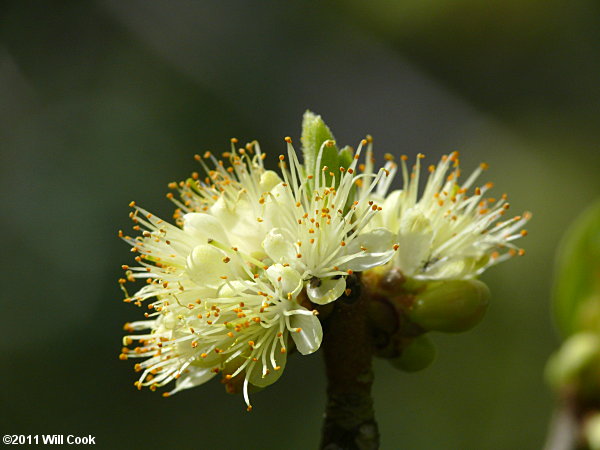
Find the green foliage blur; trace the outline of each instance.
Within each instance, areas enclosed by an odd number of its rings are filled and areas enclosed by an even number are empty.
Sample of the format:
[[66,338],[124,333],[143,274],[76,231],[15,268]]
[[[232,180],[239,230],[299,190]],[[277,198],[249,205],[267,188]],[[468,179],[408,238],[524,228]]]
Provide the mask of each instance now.
[[555,319],[564,335],[570,335],[577,332],[586,331],[594,331],[600,333],[600,201],[597,201],[582,213],[568,229],[559,250],[557,257],[556,282],[554,288],[554,311]]
[[557,243],[572,220],[600,193],[600,108],[600,5],[594,0],[429,1],[233,2],[177,0],[68,0],[49,2],[11,0],[0,3],[0,123],[3,281],[0,348],[2,377],[0,428],[3,433],[93,434],[99,448],[308,449],[318,445],[326,382],[320,355],[291,358],[279,382],[253,396],[254,411],[247,414],[241,397],[227,395],[217,381],[164,400],[158,393],[136,391],[133,363],[118,361],[123,322],[141,319],[143,311],[123,302],[117,281],[121,265],[132,262],[128,246],[117,238],[117,229],[129,230],[128,203],[132,200],[167,220],[173,212],[165,185],[199,169],[192,157],[194,153],[227,151],[233,135],[243,142],[258,139],[274,169],[278,155],[285,153],[284,136],[291,136],[299,149],[302,115],[308,108],[323,116],[341,143],[358,143],[368,133],[373,135],[379,163],[385,153],[427,156],[426,162],[435,164],[442,154],[459,149],[465,175],[483,160],[492,166],[480,180],[495,182],[494,196],[508,192],[513,214],[533,211],[528,237],[518,242],[528,253],[491,269],[481,277],[493,294],[486,317],[473,331],[458,335],[432,335],[438,353],[435,363],[423,372],[404,375],[382,360],[376,361],[375,399],[383,449],[540,449],[554,401],[543,380],[544,363],[559,341],[551,319],[549,297]]
[[566,232],[558,251],[553,300],[554,317],[565,339],[555,353],[549,358],[545,371],[546,379],[557,395],[557,402],[563,410],[577,411],[572,416],[578,418],[579,433],[590,450],[600,450],[600,412],[597,407],[600,397],[600,201],[597,201],[576,218]]

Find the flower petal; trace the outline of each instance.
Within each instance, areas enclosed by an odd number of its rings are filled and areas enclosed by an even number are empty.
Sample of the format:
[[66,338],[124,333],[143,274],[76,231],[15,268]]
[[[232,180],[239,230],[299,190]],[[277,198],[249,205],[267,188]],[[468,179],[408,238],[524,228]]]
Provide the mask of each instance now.
[[229,241],[225,232],[225,229],[222,223],[216,218],[208,214],[202,213],[188,213],[183,216],[183,230],[187,233],[199,239],[205,244],[210,238],[226,245],[229,245]]
[[303,287],[303,281],[301,276],[297,271],[290,267],[286,267],[281,264],[273,264],[268,268],[266,272],[273,286],[280,287],[282,293],[285,299],[290,293],[292,298],[295,298],[299,293]]
[[290,332],[293,339],[299,352],[304,355],[310,354],[319,349],[322,341],[323,333],[320,321],[316,315],[295,314],[290,316],[290,323],[291,327]]
[[191,366],[188,368],[189,372],[185,372],[176,382],[176,388],[169,392],[170,396],[171,395],[183,390],[191,388],[202,384],[208,381],[213,378],[216,374],[212,369],[206,368],[199,368]]
[[282,182],[282,181],[278,174],[271,170],[266,170],[260,177],[259,187],[263,192],[267,192],[277,185]]
[[459,257],[455,258],[449,258],[438,263],[431,266],[431,270],[424,271],[422,274],[417,274],[415,278],[421,278],[426,279],[430,278],[435,279],[459,279],[471,277],[477,274],[481,269],[485,267],[486,258],[482,257],[478,258],[474,257]]
[[285,183],[281,182],[271,188],[269,194],[265,199],[263,216],[265,221],[271,224],[275,228],[279,227],[284,228],[288,227],[289,222],[286,220],[288,216],[286,214],[282,214],[282,211],[289,210],[289,206],[295,204],[295,200],[292,195],[290,186]]
[[[262,357],[257,358],[260,359],[253,368],[252,372],[249,374],[248,381],[253,385],[259,387],[265,387],[277,381],[284,371],[287,359],[287,353],[282,353],[280,350],[280,342],[277,338],[270,342],[269,346],[263,350],[265,353],[265,365],[262,364]],[[273,357],[273,362],[271,359],[271,354]]]
[[399,227],[402,204],[405,200],[406,194],[401,190],[395,190],[388,194],[382,206],[382,211],[380,212],[383,222],[390,231],[396,233]]
[[358,236],[347,246],[346,254],[350,255],[354,254],[357,256],[341,266],[341,270],[363,271],[386,263],[393,257],[395,252],[393,246],[395,243],[395,234],[384,228],[378,228]]
[[407,275],[412,275],[427,259],[431,253],[434,234],[430,221],[417,209],[414,208],[407,211],[402,220],[398,234],[398,240],[399,248],[397,254],[398,267]]
[[309,282],[306,290],[309,298],[313,303],[324,305],[336,300],[343,294],[346,287],[346,282],[345,278],[341,278],[335,279],[331,278],[325,279],[317,279],[315,278]]
[[257,213],[254,207],[247,199],[247,195],[237,198],[233,204],[229,204],[221,197],[210,207],[210,214],[216,217],[225,229],[227,230],[228,242],[242,251],[252,255],[258,258],[264,257],[260,248],[263,237],[270,225],[265,222],[260,224],[257,220]]
[[269,231],[269,232],[261,244],[267,254],[273,261],[275,263],[288,263],[295,260],[297,252],[291,241],[285,237],[281,229],[275,228]]
[[223,277],[227,277],[232,273],[230,264],[225,263],[223,259],[225,255],[222,251],[208,244],[203,244],[195,247],[187,259],[186,272],[190,279],[201,286],[215,287],[223,283]]

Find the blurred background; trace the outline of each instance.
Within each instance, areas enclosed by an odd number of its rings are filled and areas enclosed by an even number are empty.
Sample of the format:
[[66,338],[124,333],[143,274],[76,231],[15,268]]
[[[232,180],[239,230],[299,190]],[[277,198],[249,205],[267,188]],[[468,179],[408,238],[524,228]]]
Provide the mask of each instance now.
[[373,134],[377,153],[425,153],[432,164],[444,153],[460,149],[465,174],[484,160],[492,166],[481,182],[494,180],[496,196],[508,191],[514,215],[530,209],[534,215],[522,244],[528,254],[492,269],[483,276],[493,292],[493,303],[483,323],[465,335],[435,335],[439,358],[424,373],[401,374],[383,361],[376,361],[375,403],[384,449],[539,449],[542,445],[554,401],[542,378],[543,364],[558,342],[550,314],[549,299],[556,246],[568,223],[600,194],[600,3],[593,0],[462,0],[233,2],[168,0],[14,1],[0,2],[0,124],[3,276],[0,350],[2,433],[95,435],[99,448],[315,449],[319,439],[325,384],[321,354],[291,360],[281,381],[253,397],[254,412],[247,414],[241,397],[227,395],[217,381],[170,398],[134,389],[133,363],[118,361],[123,322],[140,319],[140,310],[123,302],[117,281],[121,264],[132,261],[128,246],[117,238],[117,230],[130,227],[128,203],[133,200],[163,217],[170,217],[172,205],[164,196],[167,182],[184,178],[197,167],[192,157],[196,152],[226,150],[233,135],[243,142],[257,139],[272,158],[284,150],[283,136],[299,137],[302,112],[309,108],[323,115],[340,143],[354,145],[367,133]]

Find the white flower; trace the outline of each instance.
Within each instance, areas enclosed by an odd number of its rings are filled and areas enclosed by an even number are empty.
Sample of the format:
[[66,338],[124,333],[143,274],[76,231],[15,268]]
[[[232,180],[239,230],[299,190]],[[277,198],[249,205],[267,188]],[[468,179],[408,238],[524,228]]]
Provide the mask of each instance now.
[[[198,173],[193,173],[191,178],[181,183],[170,183],[170,188],[179,190],[181,201],[177,200],[171,193],[167,195],[178,207],[175,217],[179,225],[183,225],[183,215],[192,212],[203,213],[213,218],[213,229],[222,229],[227,235],[231,244],[237,246],[240,250],[253,255],[260,259],[266,256],[261,246],[263,239],[273,226],[269,217],[265,217],[264,196],[283,180],[275,172],[264,168],[263,161],[265,154],[261,152],[258,143],[248,144],[245,149],[236,150],[234,146],[237,140],[232,138],[231,151],[223,153],[223,157],[229,160],[230,164],[227,168],[223,162],[217,159],[208,151],[202,156],[195,154],[195,158],[201,165],[207,177],[201,178]],[[202,229],[205,224],[199,223],[197,228]],[[210,169],[207,162],[215,168]]]
[[[276,381],[284,368],[289,334],[301,354],[308,354],[318,350],[322,337],[320,322],[313,313],[298,303],[298,295],[304,290],[312,302],[324,304],[336,300],[346,291],[346,275],[388,262],[395,252],[394,235],[382,227],[365,232],[368,222],[382,210],[369,197],[372,190],[388,173],[384,168],[377,174],[356,175],[356,167],[363,141],[349,167],[330,169],[319,164],[325,143],[319,153],[315,173],[306,175],[288,138],[289,169],[280,155],[281,177],[263,166],[264,155],[256,142],[236,151],[235,146],[223,156],[231,160],[228,168],[209,153],[196,158],[204,167],[206,179],[194,173],[191,179],[171,187],[180,189],[181,201],[169,196],[179,207],[175,216],[179,227],[169,224],[138,207],[131,214],[136,230],[143,234],[137,237],[122,236],[133,248],[139,267],[125,266],[126,276],[122,282],[146,279],[148,284],[126,300],[139,306],[151,298],[147,320],[127,324],[129,331],[149,330],[144,334],[126,336],[126,342],[139,344],[132,350],[123,349],[122,358],[148,358],[135,367],[142,373],[137,385],[154,389],[177,379],[176,387],[168,395],[203,383],[222,371],[228,381],[243,378],[243,393],[249,407],[248,385],[265,386]],[[357,195],[356,185],[364,181],[370,184]],[[209,160],[214,168],[210,169],[204,160]]]
[[[424,157],[420,153],[410,175],[406,165],[406,156],[401,157],[401,167],[403,178],[403,188],[388,193],[392,178],[398,169],[392,157],[386,154],[386,168],[392,174],[372,195],[373,199],[382,203],[383,212],[372,219],[370,227],[384,227],[395,234],[399,247],[392,264],[408,276],[421,279],[450,279],[475,277],[489,267],[515,255],[525,253],[511,242],[527,234],[526,230],[520,230],[532,215],[528,213],[505,220],[501,220],[509,207],[505,193],[498,199],[486,197],[487,191],[493,187],[492,182],[474,189],[472,193],[468,193],[476,179],[488,165],[482,164],[463,183],[459,182],[460,173],[458,151],[448,156],[443,156],[437,167],[429,166],[430,175],[419,199],[420,160]],[[372,149],[369,145],[366,165],[362,168],[366,174],[372,173],[373,167]]]
[[139,267],[125,267],[128,280],[146,277],[148,284],[126,300],[141,306],[145,300],[154,299],[148,306],[154,312],[145,314],[147,320],[125,324],[129,332],[149,330],[146,334],[134,334],[125,337],[125,344],[138,343],[134,349],[124,348],[121,358],[148,358],[135,366],[141,374],[137,387],[148,386],[153,390],[176,379],[176,387],[166,395],[204,383],[220,372],[224,372],[226,381],[243,376],[243,394],[249,409],[248,385],[267,386],[276,381],[284,370],[290,336],[301,354],[310,354],[319,348],[322,337],[321,325],[314,312],[299,305],[297,298],[303,287],[302,276],[291,267],[280,264],[265,265],[255,258],[225,244],[228,240],[227,233],[215,226],[217,220],[205,214],[191,214],[183,217],[183,230],[171,225],[138,208],[131,216],[143,235],[136,238],[123,236],[133,247]]
[[[370,197],[370,193],[389,174],[385,168],[377,174],[356,174],[357,161],[365,141],[361,143],[349,168],[329,168],[320,164],[324,146],[334,143],[328,140],[320,148],[314,173],[307,174],[298,159],[288,137],[288,169],[284,155],[280,156],[281,178],[274,172],[265,170],[262,161],[264,156],[256,142],[237,152],[234,147],[225,156],[231,160],[230,169],[207,152],[203,158],[196,157],[204,167],[207,176],[203,181],[199,176],[178,185],[182,201],[175,201],[183,213],[202,212],[204,217],[196,216],[190,220],[203,222],[194,228],[200,230],[206,229],[204,222],[210,223],[211,229],[220,230],[219,237],[213,237],[225,245],[233,245],[267,264],[274,263],[288,264],[300,273],[304,281],[308,282],[307,293],[312,302],[322,304],[336,300],[346,289],[345,276],[356,271],[362,271],[385,263],[393,257],[395,238],[386,228],[364,230],[373,216],[382,210]],[[357,182],[365,184],[357,196]],[[211,160],[214,170],[208,167],[203,159]]]

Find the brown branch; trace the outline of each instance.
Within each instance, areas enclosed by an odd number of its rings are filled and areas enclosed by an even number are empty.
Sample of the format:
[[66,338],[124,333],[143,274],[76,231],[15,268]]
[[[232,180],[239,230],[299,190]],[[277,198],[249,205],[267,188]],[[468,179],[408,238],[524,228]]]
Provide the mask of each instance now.
[[370,332],[367,323],[367,300],[360,292],[360,279],[356,278],[356,283],[352,288],[354,292],[336,301],[334,309],[326,322],[326,328],[323,346],[328,382],[327,391],[327,401],[320,448],[326,450],[370,450],[379,448],[379,431],[375,420],[371,390],[373,381],[372,362],[372,345]]
[[554,412],[545,445],[544,450],[573,450],[578,447],[579,435],[579,424],[573,406],[570,402],[564,402]]

